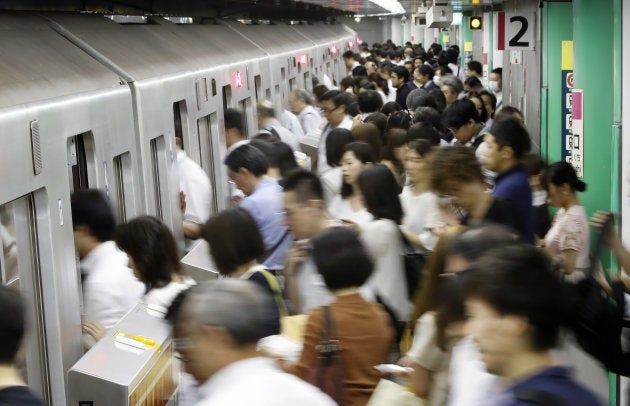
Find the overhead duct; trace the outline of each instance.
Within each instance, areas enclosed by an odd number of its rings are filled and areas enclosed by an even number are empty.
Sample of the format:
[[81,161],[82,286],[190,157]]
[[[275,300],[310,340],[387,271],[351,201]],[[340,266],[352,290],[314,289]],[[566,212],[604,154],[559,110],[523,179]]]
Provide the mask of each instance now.
[[433,5],[426,13],[426,19],[427,27],[432,28],[448,28],[451,24],[453,20],[453,10],[451,6],[445,5]]

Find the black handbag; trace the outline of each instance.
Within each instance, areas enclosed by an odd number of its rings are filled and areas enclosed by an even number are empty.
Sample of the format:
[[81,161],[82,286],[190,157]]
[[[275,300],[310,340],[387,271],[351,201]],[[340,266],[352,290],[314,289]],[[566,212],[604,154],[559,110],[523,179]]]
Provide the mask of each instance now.
[[404,265],[405,278],[407,286],[408,299],[412,299],[416,291],[418,290],[421,283],[423,269],[425,265],[427,253],[422,251],[421,251],[411,244],[403,233],[399,230],[402,241],[402,253]]

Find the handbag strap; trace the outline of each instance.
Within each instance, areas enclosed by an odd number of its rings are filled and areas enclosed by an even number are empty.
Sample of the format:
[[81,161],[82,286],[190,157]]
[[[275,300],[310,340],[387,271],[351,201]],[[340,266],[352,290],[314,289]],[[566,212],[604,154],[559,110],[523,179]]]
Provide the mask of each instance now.
[[322,306],[323,316],[323,325],[318,348],[319,359],[318,378],[318,385],[324,381],[324,376],[325,372],[323,367],[335,367],[339,372],[341,379],[335,380],[335,393],[336,391],[335,401],[341,406],[345,405],[344,396],[344,386],[341,361],[339,355],[340,348],[338,339],[336,337],[333,322],[332,313],[329,306]]
[[276,303],[280,317],[284,317],[290,315],[284,301],[281,290],[280,286],[275,276],[270,272],[265,269],[257,270],[264,276],[272,291],[274,299]]

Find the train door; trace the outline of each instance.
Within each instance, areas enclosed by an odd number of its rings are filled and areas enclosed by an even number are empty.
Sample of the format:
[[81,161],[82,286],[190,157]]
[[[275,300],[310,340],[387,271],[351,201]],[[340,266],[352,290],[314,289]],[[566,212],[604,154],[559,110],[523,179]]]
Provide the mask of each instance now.
[[94,186],[90,183],[95,181],[94,141],[94,138],[91,132],[85,133],[70,137],[67,142],[68,152],[67,160],[68,164],[68,170],[70,182],[70,188],[71,192],[87,189]]
[[44,308],[38,247],[37,214],[35,208],[35,195],[44,191],[26,195],[0,205],[0,239],[3,251],[0,257],[0,272],[2,284],[20,291],[24,299],[26,322],[26,329],[28,333],[18,354],[17,361],[21,373],[26,382],[46,400],[50,403],[52,398],[50,384],[48,353],[44,313]]
[[226,204],[227,200],[222,197],[227,195],[221,189],[221,185],[227,184],[227,178],[223,179],[221,175],[222,169],[222,162],[220,158],[220,150],[219,146],[220,142],[218,135],[219,131],[218,126],[217,113],[213,113],[197,120],[199,143],[202,157],[201,166],[208,175],[214,188],[212,196],[212,202],[211,213],[215,213],[220,210],[226,208]]

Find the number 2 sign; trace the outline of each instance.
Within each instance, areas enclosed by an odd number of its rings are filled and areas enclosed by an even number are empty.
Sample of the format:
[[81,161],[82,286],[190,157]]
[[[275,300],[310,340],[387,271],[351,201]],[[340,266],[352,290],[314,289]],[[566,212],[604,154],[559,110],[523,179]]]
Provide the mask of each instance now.
[[535,41],[535,12],[511,14],[500,12],[499,15],[498,33],[499,37],[499,49],[524,50],[533,50]]

